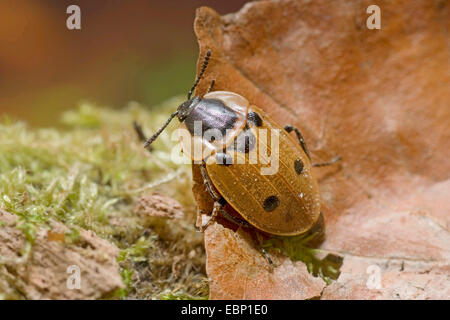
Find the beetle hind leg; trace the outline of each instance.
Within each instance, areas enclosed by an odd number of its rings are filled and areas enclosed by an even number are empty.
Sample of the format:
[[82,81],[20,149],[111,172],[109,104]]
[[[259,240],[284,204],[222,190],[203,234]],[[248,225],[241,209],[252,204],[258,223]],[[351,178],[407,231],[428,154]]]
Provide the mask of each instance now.
[[253,230],[253,233],[255,240],[256,238],[257,246],[262,256],[267,260],[268,264],[272,267],[274,266],[274,264],[268,253],[263,246],[263,239],[262,235],[255,230]]
[[222,208],[220,211],[221,216],[225,219],[241,227],[249,228],[252,227],[248,222],[244,220],[234,216],[230,214],[225,210]]

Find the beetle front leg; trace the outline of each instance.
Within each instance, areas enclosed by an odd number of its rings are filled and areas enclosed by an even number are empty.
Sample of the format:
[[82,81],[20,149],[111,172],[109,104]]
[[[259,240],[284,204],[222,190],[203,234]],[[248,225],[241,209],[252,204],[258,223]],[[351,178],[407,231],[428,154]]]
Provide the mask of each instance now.
[[211,82],[211,83],[207,91],[207,93],[210,93],[211,92],[213,88],[215,83],[215,79],[214,78]]
[[[147,139],[147,137],[144,132],[142,127],[137,121],[133,121],[133,126],[136,133],[138,137],[141,142],[145,142]],[[152,146],[148,146],[147,149],[150,153],[152,150]]]
[[202,225],[199,229],[200,232],[204,232],[209,225],[213,222],[226,203],[226,202],[220,194],[215,190],[206,170],[206,164],[204,160],[200,166],[200,170],[203,180],[205,186],[208,192],[214,201],[214,205],[213,210],[211,214],[211,218],[205,223],[207,224]]
[[213,210],[210,218],[205,224],[201,226],[200,231],[203,232],[204,232],[209,225],[214,221],[219,213],[222,209],[223,208],[223,204],[220,202],[215,200]]
[[[246,221],[233,216],[224,210],[224,208],[226,201],[215,189],[208,175],[206,170],[206,166],[205,162],[201,162],[200,169],[203,180],[206,188],[208,192],[214,201],[214,207],[212,215],[211,220],[208,221],[208,226],[212,220],[219,214],[225,219],[239,226],[244,227],[251,227],[251,225]],[[207,227],[202,227],[203,231]],[[220,208],[216,209],[217,208],[220,204]]]

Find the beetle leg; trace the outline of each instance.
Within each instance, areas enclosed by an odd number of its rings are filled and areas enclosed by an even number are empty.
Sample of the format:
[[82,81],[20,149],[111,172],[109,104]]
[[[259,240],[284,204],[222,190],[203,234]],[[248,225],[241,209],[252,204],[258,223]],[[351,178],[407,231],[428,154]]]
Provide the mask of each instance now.
[[298,129],[299,128],[294,127],[291,125],[286,125],[283,129],[289,133],[293,131],[294,131],[297,137],[302,148],[310,160],[311,160],[309,152],[307,148],[306,143],[302,135]]
[[[200,169],[206,188],[208,192],[215,202],[213,211],[212,216],[215,217],[219,212],[223,218],[242,227],[251,227],[251,225],[246,221],[233,216],[223,209],[227,201],[219,194],[217,192],[214,188],[212,183],[206,171],[205,162],[203,162],[200,167]],[[220,207],[217,212],[215,212],[216,208],[216,202]]]
[[261,253],[266,259],[269,264],[269,265],[273,266],[273,262],[269,255],[262,245],[263,241],[262,235],[257,232],[258,231],[253,231],[256,239],[257,241],[258,247]]
[[259,248],[261,252],[261,254],[265,257],[267,261],[270,266],[273,266],[273,262],[266,250],[261,246],[259,246]]
[[203,232],[215,219],[226,203],[222,196],[215,190],[206,170],[206,165],[204,160],[200,166],[200,170],[204,183],[205,186],[208,192],[214,201],[214,205],[210,220],[203,226],[201,227],[200,231]]
[[[289,133],[293,131],[296,133],[297,137],[302,148],[310,160],[311,160],[310,155],[303,137],[298,129],[299,128],[294,127],[290,125],[287,125],[283,128]],[[340,156],[338,156],[326,162],[316,163],[312,164],[313,167],[319,167],[331,165],[341,160],[343,158]]]
[[[138,137],[141,142],[145,142],[147,139],[147,138],[143,130],[141,125],[136,121],[133,121],[133,126],[136,133]],[[148,151],[152,151],[152,147],[150,146],[146,148]]]
[[212,89],[215,83],[215,79],[214,78],[211,82],[211,83],[207,91],[207,93],[211,92]]
[[240,219],[230,214],[225,210],[222,208],[220,211],[221,216],[227,220],[241,227],[243,227],[250,228],[251,226],[248,222],[242,219]]
[[137,121],[133,121],[133,126],[136,133],[140,141],[145,142],[147,139],[146,135],[144,133],[142,127]]
[[204,232],[209,225],[214,221],[219,213],[223,207],[223,204],[220,202],[215,200],[213,210],[211,216],[211,217],[207,222],[206,224],[201,226],[201,232]]
[[316,163],[312,164],[313,167],[321,167],[331,165],[341,160],[343,158],[340,156],[338,156],[326,162]]
[[214,201],[221,201],[222,196],[215,190],[211,181],[207,173],[206,169],[206,165],[204,160],[200,166],[200,168],[201,174],[205,185],[208,192],[210,194]]

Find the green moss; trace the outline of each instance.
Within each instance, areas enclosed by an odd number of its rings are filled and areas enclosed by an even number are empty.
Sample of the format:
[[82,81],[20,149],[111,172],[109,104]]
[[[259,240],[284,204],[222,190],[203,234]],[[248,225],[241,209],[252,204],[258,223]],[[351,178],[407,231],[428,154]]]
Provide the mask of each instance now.
[[121,250],[120,254],[117,260],[121,262],[124,261],[131,260],[134,262],[141,262],[145,261],[147,256],[150,251],[155,249],[155,244],[154,240],[158,237],[155,235],[151,235],[153,236],[147,238],[143,236],[138,239],[134,244],[127,248]]
[[81,238],[79,229],[75,228],[71,228],[70,231],[65,234],[65,240],[67,242],[65,243],[77,245],[76,244],[80,243]]
[[[31,129],[24,123],[5,118],[0,123],[0,208],[19,216],[18,228],[25,234],[28,243],[24,250],[24,254],[31,251],[37,226],[48,227],[48,219],[55,219],[67,225],[71,230],[66,236],[67,245],[76,244],[79,239],[78,227],[92,230],[99,236],[115,244],[120,250],[119,260],[127,289],[120,293],[120,297],[145,298],[158,298],[164,292],[181,290],[194,297],[205,291],[204,253],[202,238],[194,229],[195,209],[192,194],[185,191],[191,188],[191,177],[190,166],[181,166],[170,161],[170,152],[175,142],[171,140],[171,134],[176,125],[172,124],[154,144],[152,153],[144,150],[133,129],[132,122],[137,120],[148,134],[157,130],[181,101],[181,98],[174,98],[150,111],[136,103],[131,103],[122,110],[104,109],[84,102],[78,110],[65,113],[62,117],[62,128]],[[177,199],[184,206],[186,218],[180,221],[165,221],[153,225],[134,214],[133,210],[140,196],[157,191]],[[196,254],[193,259],[182,259],[181,267],[177,257],[186,256],[194,250]],[[182,270],[177,277],[171,273],[174,263]]]
[[309,272],[315,276],[320,277],[328,284],[337,279],[340,273],[339,270],[342,264],[342,258],[328,253],[324,258],[319,257],[325,254],[322,250],[311,248],[308,243],[312,241],[317,234],[313,234],[304,238],[302,235],[294,237],[274,237],[264,242],[263,247],[270,250],[281,252],[289,256],[291,260],[304,262]]
[[122,280],[124,284],[124,288],[120,288],[115,292],[114,296],[119,298],[122,299],[126,299],[130,292],[132,283],[132,276],[134,272],[134,271],[127,268],[125,268],[121,270],[121,272]]

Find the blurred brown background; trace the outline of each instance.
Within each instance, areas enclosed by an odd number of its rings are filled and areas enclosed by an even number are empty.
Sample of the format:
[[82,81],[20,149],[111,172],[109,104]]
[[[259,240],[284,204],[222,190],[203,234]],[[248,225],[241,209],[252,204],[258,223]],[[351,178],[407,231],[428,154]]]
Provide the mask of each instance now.
[[[148,105],[154,105],[174,95],[187,92],[194,79],[198,46],[192,27],[196,7],[207,5],[222,14],[238,11],[246,0],[180,0],[176,1],[148,0],[0,0],[0,116],[6,114],[38,126],[50,126],[59,120],[62,110],[74,108],[82,101],[89,101],[101,106],[120,107],[133,100]],[[66,25],[66,9],[71,3],[81,7],[81,30],[67,30]]]

